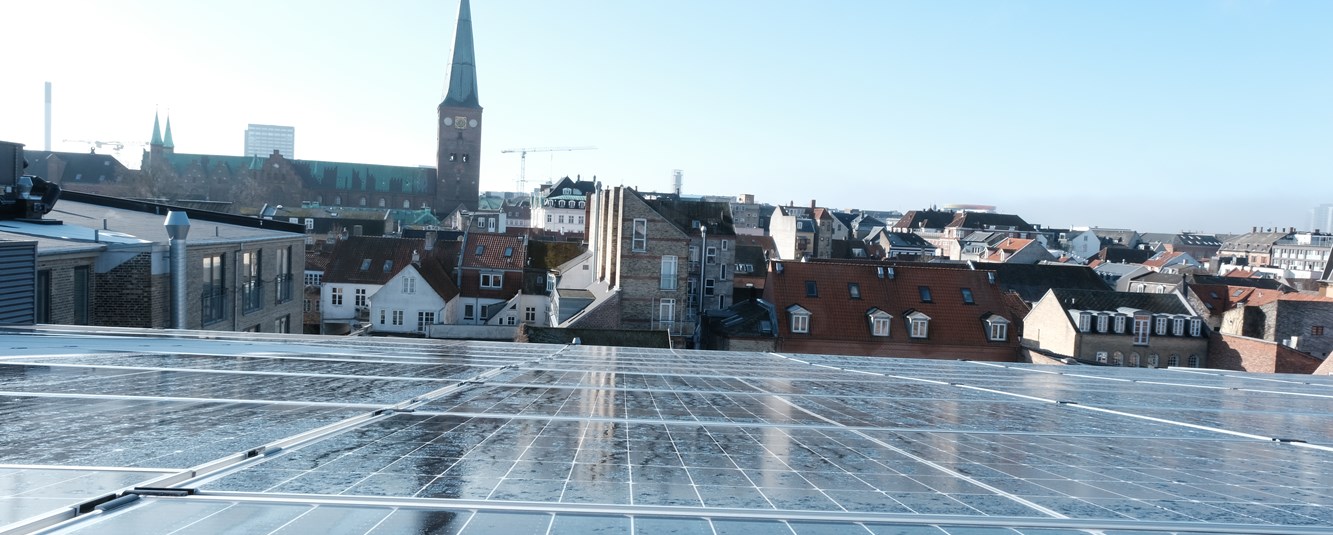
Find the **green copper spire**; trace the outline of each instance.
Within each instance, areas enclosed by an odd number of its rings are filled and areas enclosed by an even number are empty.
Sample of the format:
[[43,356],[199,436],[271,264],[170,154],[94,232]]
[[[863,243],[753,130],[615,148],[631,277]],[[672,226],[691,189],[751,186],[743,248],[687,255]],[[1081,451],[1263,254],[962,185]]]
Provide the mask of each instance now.
[[170,118],[166,119],[165,135],[165,139],[162,145],[166,148],[174,148],[174,142],[173,142]]
[[162,145],[163,142],[160,129],[158,114],[159,113],[155,112],[154,123],[152,137],[150,144],[153,145]]
[[473,37],[468,0],[461,0],[453,50],[452,60],[447,78],[446,95],[440,107],[451,107],[479,108]]

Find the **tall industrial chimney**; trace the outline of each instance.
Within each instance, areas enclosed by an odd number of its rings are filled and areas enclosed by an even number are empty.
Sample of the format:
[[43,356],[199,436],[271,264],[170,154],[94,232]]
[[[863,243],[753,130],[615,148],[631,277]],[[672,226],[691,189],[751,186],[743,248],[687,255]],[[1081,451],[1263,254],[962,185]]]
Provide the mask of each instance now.
[[683,170],[675,169],[673,171],[673,175],[674,191],[677,196],[681,195],[682,191],[683,181]]
[[45,84],[45,139],[44,150],[48,152],[52,150],[52,84],[48,80]]

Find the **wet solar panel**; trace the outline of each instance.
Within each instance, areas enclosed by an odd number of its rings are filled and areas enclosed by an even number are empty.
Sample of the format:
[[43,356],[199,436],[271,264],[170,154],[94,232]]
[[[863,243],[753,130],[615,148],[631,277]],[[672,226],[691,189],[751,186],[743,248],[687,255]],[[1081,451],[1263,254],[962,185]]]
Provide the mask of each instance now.
[[[168,342],[148,330],[112,338],[0,331],[0,401],[0,531],[67,533],[868,533],[1319,533],[1333,517],[1333,381],[1325,377],[1256,375],[1214,371],[1051,367],[971,362],[412,340],[262,337],[244,344],[175,337]],[[127,350],[126,336],[151,349]]]

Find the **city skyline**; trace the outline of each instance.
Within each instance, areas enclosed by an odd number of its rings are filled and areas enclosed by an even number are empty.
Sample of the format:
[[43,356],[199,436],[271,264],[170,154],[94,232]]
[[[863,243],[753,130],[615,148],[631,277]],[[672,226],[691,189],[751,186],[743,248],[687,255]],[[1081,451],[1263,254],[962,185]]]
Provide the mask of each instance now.
[[[1304,227],[1333,170],[1332,70],[1333,39],[1322,30],[1333,4],[1199,1],[1157,5],[1026,2],[836,3],[814,7],[790,3],[472,2],[480,99],[488,121],[481,159],[481,190],[513,190],[519,174],[519,155],[500,152],[520,147],[597,146],[598,150],[528,154],[528,185],[567,174],[660,192],[671,189],[671,169],[683,169],[688,193],[716,195],[756,194],[759,202],[903,211],[953,203],[988,204],[1046,226],[1132,227],[1142,231],[1244,232],[1253,227]],[[259,9],[256,3],[195,6],[139,1],[115,4],[56,2],[17,6],[26,67],[0,87],[0,138],[42,149],[43,82],[54,82],[54,150],[81,151],[90,147],[64,139],[147,143],[154,111],[171,118],[178,152],[240,155],[238,136],[250,122],[301,127],[305,159],[429,166],[434,158],[435,116],[447,70],[458,2],[405,2],[384,6],[296,2]],[[41,32],[54,16],[69,23],[64,42]],[[131,144],[119,158],[137,168],[140,154]]]

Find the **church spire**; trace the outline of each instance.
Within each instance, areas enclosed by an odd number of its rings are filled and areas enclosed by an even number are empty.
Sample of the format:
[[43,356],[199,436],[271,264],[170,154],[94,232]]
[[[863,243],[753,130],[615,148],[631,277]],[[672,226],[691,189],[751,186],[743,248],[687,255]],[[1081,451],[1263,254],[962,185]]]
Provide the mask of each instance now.
[[441,107],[481,108],[478,97],[474,48],[469,4],[468,0],[460,0],[460,4],[451,63],[447,77],[446,94]]
[[174,149],[174,145],[171,127],[170,118],[169,115],[166,121],[165,132],[165,138],[162,144],[163,144],[164,148]]
[[163,143],[161,133],[158,113],[155,111],[153,131],[151,140],[149,145],[162,145]]

